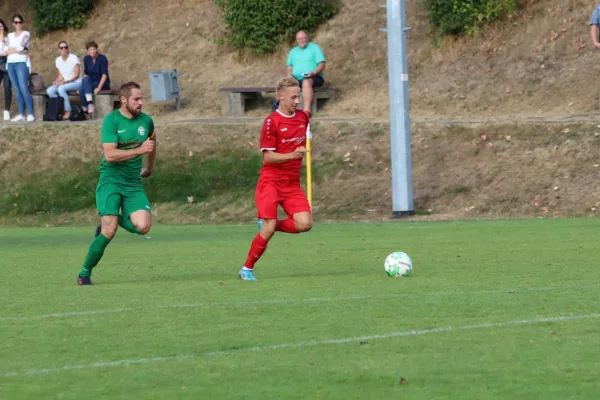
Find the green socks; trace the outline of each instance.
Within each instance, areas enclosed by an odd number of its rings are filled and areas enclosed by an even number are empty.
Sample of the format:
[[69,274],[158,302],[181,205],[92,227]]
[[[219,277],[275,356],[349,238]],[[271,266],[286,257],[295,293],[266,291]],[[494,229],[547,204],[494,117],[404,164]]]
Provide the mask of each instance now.
[[[79,275],[83,277],[90,277],[92,273],[92,269],[96,266],[102,257],[106,248],[111,240],[100,233],[91,244],[83,266]],[[128,217],[120,215],[119,218],[119,226],[128,231],[135,234],[139,234],[139,232]]]
[[105,249],[107,247],[111,240],[104,236],[105,235],[99,234],[91,244],[88,253],[81,271],[79,275],[83,277],[87,277],[91,276],[92,270],[98,263],[102,257]]
[[131,233],[138,234],[139,234],[139,232],[135,226],[133,224],[129,218],[122,215],[119,215],[119,226]]

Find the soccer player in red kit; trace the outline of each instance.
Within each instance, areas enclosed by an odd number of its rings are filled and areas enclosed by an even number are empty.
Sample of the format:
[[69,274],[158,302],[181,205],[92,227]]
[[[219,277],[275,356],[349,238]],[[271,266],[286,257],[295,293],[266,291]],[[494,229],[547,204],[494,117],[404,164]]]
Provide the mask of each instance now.
[[[308,200],[300,185],[300,171],[304,154],[308,151],[305,146],[309,121],[308,114],[302,111],[296,111],[300,97],[300,88],[297,80],[291,77],[282,79],[277,85],[277,96],[279,100],[279,108],[265,119],[260,138],[260,148],[263,155],[263,166],[256,189],[255,198],[258,214],[260,231],[253,240],[246,260],[239,272],[239,277],[244,280],[257,280],[253,273],[255,264],[265,252],[268,243],[276,231],[296,234],[310,230],[312,226],[312,215]],[[281,205],[288,217],[282,220],[277,220],[279,204]]]

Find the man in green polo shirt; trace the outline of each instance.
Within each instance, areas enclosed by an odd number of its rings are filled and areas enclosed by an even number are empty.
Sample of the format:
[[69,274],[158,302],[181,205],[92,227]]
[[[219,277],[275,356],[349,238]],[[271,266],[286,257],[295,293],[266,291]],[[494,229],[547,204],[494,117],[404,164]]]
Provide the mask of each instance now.
[[320,46],[310,41],[306,31],[299,31],[296,35],[297,46],[293,47],[288,55],[286,73],[288,77],[292,76],[299,81],[303,96],[304,107],[303,110],[310,116],[310,112],[313,96],[313,88],[324,85],[324,71],[326,62],[326,58]]
[[[140,86],[132,81],[121,86],[119,94],[121,103],[121,107],[107,115],[102,124],[101,137],[103,156],[99,169],[100,177],[96,189],[96,205],[102,221],[96,232],[96,237],[91,245],[78,278],[78,285],[91,285],[92,270],[102,258],[104,251],[114,236],[119,226],[132,233],[143,235],[149,232],[151,225],[150,203],[142,186],[141,178],[149,177],[154,169],[156,154],[156,140],[153,119],[142,111],[143,97]],[[147,167],[143,168],[142,156],[148,155]]]

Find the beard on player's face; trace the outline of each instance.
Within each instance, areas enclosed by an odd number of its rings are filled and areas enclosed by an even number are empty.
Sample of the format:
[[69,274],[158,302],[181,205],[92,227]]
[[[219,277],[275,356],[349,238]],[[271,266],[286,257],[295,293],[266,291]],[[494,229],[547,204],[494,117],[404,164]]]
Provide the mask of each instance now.
[[139,116],[140,115],[142,111],[141,106],[137,107],[135,103],[132,104],[128,102],[126,105],[127,110],[133,115],[135,116]]

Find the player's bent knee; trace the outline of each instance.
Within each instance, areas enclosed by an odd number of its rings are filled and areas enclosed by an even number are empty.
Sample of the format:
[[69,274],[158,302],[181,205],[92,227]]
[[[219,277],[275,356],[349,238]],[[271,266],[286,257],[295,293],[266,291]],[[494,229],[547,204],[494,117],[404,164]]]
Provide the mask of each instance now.
[[138,210],[131,214],[130,217],[131,222],[138,232],[138,234],[143,235],[149,232],[152,224],[151,216],[150,213],[145,210]]
[[308,220],[306,221],[300,221],[296,222],[296,227],[299,232],[307,232],[311,230],[312,226],[312,221]]
[[146,221],[139,223],[134,223],[134,225],[138,231],[139,234],[142,235],[146,234],[150,231],[151,227],[151,223],[150,221],[144,222]]

